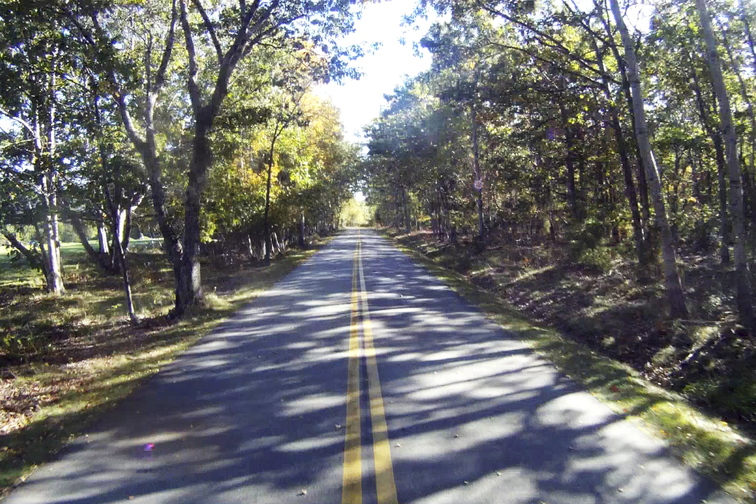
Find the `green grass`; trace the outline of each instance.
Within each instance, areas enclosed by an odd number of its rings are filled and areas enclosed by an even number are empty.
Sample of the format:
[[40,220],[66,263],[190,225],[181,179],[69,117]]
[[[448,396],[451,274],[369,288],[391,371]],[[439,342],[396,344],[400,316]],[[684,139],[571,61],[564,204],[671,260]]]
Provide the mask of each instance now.
[[0,395],[11,397],[20,414],[0,409],[0,497],[40,464],[50,460],[56,452],[83,430],[93,419],[125,397],[145,378],[160,370],[226,318],[282,278],[326,242],[322,241],[308,251],[292,250],[268,267],[245,265],[203,266],[203,285],[208,292],[205,307],[194,308],[180,323],[170,324],[164,316],[171,307],[173,298],[171,272],[165,259],[148,244],[148,252],[131,254],[135,304],[143,322],[137,327],[130,326],[126,316],[119,277],[104,277],[89,264],[80,244],[63,244],[67,293],[61,297],[43,293],[41,275],[22,265],[10,265],[5,254],[0,261],[0,340],[0,358],[4,371],[0,385]]
[[[741,432],[720,419],[700,411],[682,397],[654,386],[645,380],[632,368],[602,355],[564,336],[554,329],[537,325],[526,319],[512,306],[491,292],[470,282],[467,277],[449,268],[458,265],[452,253],[447,255],[424,247],[408,248],[395,239],[397,247],[425,267],[471,303],[477,306],[490,318],[520,339],[528,343],[537,352],[555,364],[559,369],[617,412],[634,422],[649,433],[665,440],[674,454],[691,467],[715,480],[729,493],[743,502],[756,503],[756,443]],[[393,239],[395,235],[384,231],[385,235]]]

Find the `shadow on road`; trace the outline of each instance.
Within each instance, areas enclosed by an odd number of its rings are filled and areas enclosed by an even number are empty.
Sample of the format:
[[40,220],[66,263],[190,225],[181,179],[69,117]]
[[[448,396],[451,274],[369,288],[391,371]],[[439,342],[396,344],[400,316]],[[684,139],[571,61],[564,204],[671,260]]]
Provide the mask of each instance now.
[[[31,503],[109,504],[119,502],[170,503],[340,503],[352,263],[357,230],[350,230],[202,341],[111,412],[88,435],[76,441],[58,461],[45,467],[8,498],[8,504]],[[373,234],[363,231],[364,265],[399,498],[401,503],[694,503],[713,494],[714,488],[670,460],[662,444],[645,437],[535,356],[525,345],[512,339],[423,270]]]

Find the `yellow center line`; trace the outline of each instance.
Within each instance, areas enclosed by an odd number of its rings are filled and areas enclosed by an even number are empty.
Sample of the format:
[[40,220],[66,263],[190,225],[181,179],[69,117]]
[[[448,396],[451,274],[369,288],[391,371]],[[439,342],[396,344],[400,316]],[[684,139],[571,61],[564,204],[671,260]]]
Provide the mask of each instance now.
[[360,401],[360,319],[362,327],[362,341],[364,349],[368,387],[369,411],[372,427],[373,449],[377,497],[377,504],[398,504],[398,500],[390,451],[390,445],[372,331],[362,259],[362,247],[361,232],[358,231],[358,238],[353,258],[352,286],[347,395],[347,407],[342,496],[342,504],[362,504],[361,420]]
[[361,254],[361,237],[360,235],[358,248],[360,252],[358,256],[364,345],[366,357],[370,413],[373,433],[373,450],[378,504],[398,504],[397,493],[390,450],[390,444],[380,383],[368,304],[368,299]]
[[360,389],[360,368],[358,270],[359,247],[354,251],[352,280],[351,317],[348,362],[347,405],[343,470],[342,499],[342,504],[362,504],[362,475],[361,442]]

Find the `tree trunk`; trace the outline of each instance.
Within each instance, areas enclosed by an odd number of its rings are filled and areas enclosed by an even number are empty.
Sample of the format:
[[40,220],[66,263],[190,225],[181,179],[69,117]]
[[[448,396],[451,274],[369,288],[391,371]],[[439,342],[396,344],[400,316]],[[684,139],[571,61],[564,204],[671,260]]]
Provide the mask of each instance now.
[[[638,185],[638,194],[640,198],[641,224],[645,240],[645,253],[650,254],[650,245],[651,246],[648,226],[651,226],[650,211],[650,204],[648,192],[648,184],[644,162],[644,158],[641,154],[639,145],[636,140],[635,147],[637,153],[638,171],[637,169]],[[622,90],[628,109],[633,130],[635,132],[637,128],[631,85],[626,64],[615,44],[611,44],[611,48],[621,74]],[[602,22],[604,22],[608,37],[613,38],[608,21],[602,16]]]
[[[735,56],[727,38],[727,34],[720,23],[720,28],[723,32],[722,40],[730,61],[731,69],[737,76],[740,87],[741,96],[746,104],[751,126],[749,134],[750,154],[747,166],[743,158],[742,164],[749,167],[743,169],[743,178],[746,184],[746,189],[748,189],[748,173],[753,173],[756,161],[756,115],[750,94]],[[750,44],[750,28],[747,22],[747,18],[745,11],[743,13]],[[750,213],[744,208],[744,215],[747,217]],[[746,190],[745,194],[750,196],[750,191]],[[746,198],[746,200],[751,200],[751,198]],[[748,222],[746,217],[746,223]]]
[[405,231],[408,235],[411,231],[411,218],[407,192],[405,187],[402,185],[402,196],[403,218]]
[[604,74],[602,80],[602,91],[607,102],[610,118],[609,123],[613,131],[623,173],[625,188],[625,194],[630,208],[634,242],[639,266],[646,266],[651,260],[646,231],[640,213],[628,147],[621,124],[617,108],[614,104],[607,74],[605,72],[603,55],[594,38],[592,39],[599,69]]
[[131,323],[135,325],[139,322],[135,312],[131,288],[129,271],[127,257],[123,245],[123,238],[119,234],[114,241],[115,249],[114,251],[118,262],[122,277],[124,291],[126,300],[127,310]]
[[628,79],[632,92],[632,100],[635,119],[635,133],[641,155],[652,194],[657,224],[660,229],[662,237],[662,251],[665,280],[665,288],[668,300],[671,318],[678,318],[687,316],[688,312],[676,263],[676,255],[666,211],[664,197],[658,170],[651,147],[645,115],[642,91],[637,60],[633,41],[623,20],[618,0],[610,0],[611,9],[621,36],[625,52],[628,74]]
[[108,260],[108,254],[104,254],[99,250],[94,249],[89,242],[84,225],[79,218],[79,217],[69,212],[68,217],[71,224],[88,256],[94,262],[105,272],[111,275],[115,273]]
[[65,290],[62,277],[62,269],[58,235],[58,227],[57,198],[55,194],[55,189],[51,175],[47,174],[42,177],[45,179],[44,185],[46,193],[44,197],[46,203],[44,228],[46,247],[47,283],[47,291],[56,294],[63,294]]
[[721,133],[712,127],[697,72],[690,61],[688,61],[692,69],[691,75],[693,82],[693,89],[696,96],[697,106],[703,127],[707,132],[713,143],[715,150],[717,165],[718,185],[720,232],[720,260],[722,264],[729,264],[730,260],[729,247],[730,241],[728,228],[727,203],[727,190],[725,178],[725,173],[727,169]]
[[20,252],[25,257],[31,268],[39,268],[46,278],[47,274],[44,259],[41,254],[34,250],[31,250],[18,240],[16,234],[9,232],[3,232],[3,236],[7,239],[11,246]]
[[306,227],[305,215],[304,211],[301,212],[299,230],[300,231],[299,236],[299,244],[300,248],[304,249],[306,245],[305,237]]
[[721,243],[720,244],[720,258],[721,264],[725,265],[730,263],[730,251],[729,253],[730,240],[729,225],[727,211],[727,197],[726,168],[725,157],[721,135],[717,134],[714,137],[714,141],[717,163],[718,190],[719,208],[720,232]]
[[208,136],[211,124],[201,118],[196,123],[193,144],[193,154],[188,175],[188,181],[184,206],[185,214],[183,244],[183,255],[181,263],[181,275],[180,288],[182,292],[181,299],[181,306],[177,307],[179,313],[183,313],[187,308],[200,302],[203,298],[201,279],[200,253],[201,237],[200,217],[201,211],[201,197],[206,183],[207,173],[212,161],[212,154]]
[[482,189],[482,183],[479,158],[479,150],[478,127],[477,114],[474,104],[471,111],[472,129],[473,159],[473,164],[475,183],[479,184],[480,188],[476,187],[477,197],[478,225],[478,240],[482,243],[484,239],[484,225],[483,212]]
[[567,172],[567,178],[566,182],[568,205],[569,205],[572,221],[576,223],[580,220],[580,212],[577,195],[575,173],[575,144],[574,131],[569,125],[569,118],[567,110],[561,98],[558,102],[562,124],[565,131],[565,147],[566,151],[565,160],[565,164]]
[[109,255],[109,251],[107,235],[107,230],[104,221],[100,219],[97,224],[98,231],[98,235],[99,253],[103,255]]
[[750,27],[750,23],[748,18],[748,14],[746,11],[745,4],[743,0],[739,0],[739,3],[741,18],[743,22],[747,40],[747,44],[749,48],[752,58],[752,64],[755,72],[756,70],[756,50],[755,46],[754,41]]
[[736,272],[737,294],[737,303],[739,315],[742,324],[750,329],[754,323],[754,316],[751,295],[750,273],[748,267],[745,246],[746,242],[741,174],[737,152],[737,138],[732,119],[729,100],[724,82],[716,41],[711,27],[711,23],[705,0],[695,0],[707,48],[707,58],[713,85],[719,106],[719,114],[729,172],[730,204],[734,235],[734,260]]
[[271,262],[271,252],[272,246],[270,224],[269,220],[270,206],[270,199],[272,180],[272,173],[275,138],[271,143],[269,154],[267,175],[265,204],[264,215],[264,229],[265,251],[265,265],[269,266]]
[[126,223],[128,216],[131,212],[131,208],[125,209],[121,208],[114,198],[109,188],[106,184],[103,188],[105,197],[113,226],[113,240],[112,247],[113,257],[117,267],[122,277],[124,292],[126,300],[127,311],[132,324],[138,324],[138,319],[135,313],[131,289],[127,255],[124,245],[123,233],[127,227]]

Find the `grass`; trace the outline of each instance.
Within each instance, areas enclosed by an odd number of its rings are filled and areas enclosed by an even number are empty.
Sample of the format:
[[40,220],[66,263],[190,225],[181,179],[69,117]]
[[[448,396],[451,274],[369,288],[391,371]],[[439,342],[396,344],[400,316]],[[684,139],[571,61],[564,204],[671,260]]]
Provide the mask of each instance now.
[[[383,232],[393,239],[399,248],[442,280],[471,303],[477,306],[489,317],[518,338],[529,343],[533,349],[555,364],[564,373],[579,383],[619,414],[633,421],[648,432],[665,440],[673,453],[688,465],[722,485],[723,489],[742,502],[756,504],[756,443],[740,430],[720,418],[698,409],[682,396],[655,386],[643,378],[641,374],[629,366],[603,355],[587,346],[566,336],[564,331],[532,322],[520,309],[501,297],[494,289],[489,289],[477,282],[475,275],[495,262],[495,256],[489,255],[486,260],[489,265],[471,264],[470,258],[461,256],[453,249],[445,250],[437,245],[401,238],[391,232]],[[512,272],[515,277],[530,276],[534,270],[551,268],[542,264],[530,264],[531,267]],[[559,288],[567,292],[574,287],[569,282]]]
[[165,316],[173,301],[171,269],[159,251],[146,241],[131,247],[141,252],[131,254],[134,299],[141,322],[137,328],[128,324],[119,277],[104,277],[89,264],[80,244],[63,244],[64,272],[67,294],[57,297],[43,293],[41,276],[22,264],[11,264],[5,251],[0,249],[0,362],[3,372],[0,378],[0,497],[79,434],[100,414],[128,395],[144,379],[160,370],[226,318],[283,277],[316,251],[324,241],[305,251],[293,250],[267,267],[239,263],[222,266],[203,265],[203,284],[207,292],[205,306],[196,308],[179,323],[170,324]]

